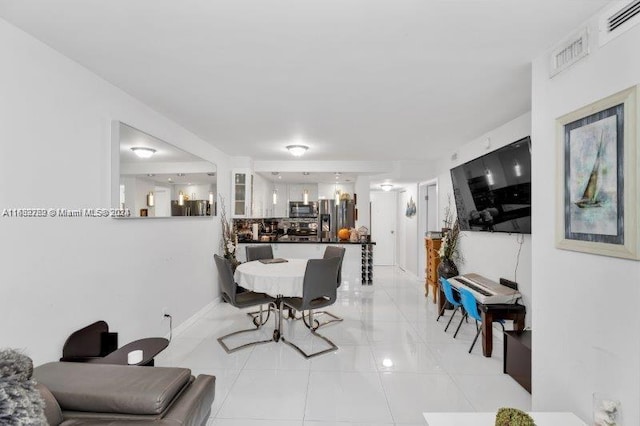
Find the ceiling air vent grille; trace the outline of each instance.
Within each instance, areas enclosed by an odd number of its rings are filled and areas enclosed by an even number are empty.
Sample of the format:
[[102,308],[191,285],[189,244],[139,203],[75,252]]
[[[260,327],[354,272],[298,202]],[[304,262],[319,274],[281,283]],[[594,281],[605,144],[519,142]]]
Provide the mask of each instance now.
[[605,11],[601,16],[599,22],[599,32],[600,34],[599,41],[600,47],[622,34],[636,25],[640,22],[640,0],[636,0],[631,2],[626,1],[622,2],[617,2],[610,8]]
[[630,4],[625,7],[621,10],[608,18],[608,29],[610,33],[625,23],[631,20],[632,18],[640,13],[640,0],[636,0]]
[[566,69],[581,59],[589,54],[588,33],[587,27],[566,40],[555,49],[553,51],[550,58],[550,77],[553,77]]

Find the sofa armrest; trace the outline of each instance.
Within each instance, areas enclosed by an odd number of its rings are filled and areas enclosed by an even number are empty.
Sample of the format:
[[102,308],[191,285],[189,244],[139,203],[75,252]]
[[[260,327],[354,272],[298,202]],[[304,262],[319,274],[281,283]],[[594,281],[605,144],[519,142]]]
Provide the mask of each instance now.
[[191,378],[190,370],[182,368],[143,367],[101,364],[54,362],[35,367],[33,376],[36,381],[43,384],[51,391],[63,411],[128,414],[135,415],[151,415],[159,418],[171,405],[178,394],[189,385]]
[[57,426],[63,422],[63,418],[60,406],[53,395],[45,385],[38,383],[36,387],[45,403],[44,413],[47,421],[50,426]]
[[200,426],[204,424],[210,413],[212,404],[215,396],[215,376],[203,375],[198,376],[192,384],[170,408],[167,412],[162,420],[162,424],[172,425],[193,426]]

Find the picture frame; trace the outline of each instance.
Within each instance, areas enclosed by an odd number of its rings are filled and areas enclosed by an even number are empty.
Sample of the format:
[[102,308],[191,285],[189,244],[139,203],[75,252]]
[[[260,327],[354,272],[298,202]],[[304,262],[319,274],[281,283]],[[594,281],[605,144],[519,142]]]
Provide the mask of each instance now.
[[640,253],[640,222],[638,205],[640,184],[637,168],[640,164],[638,144],[638,130],[637,85],[629,88],[558,118],[556,122],[557,155],[556,226],[556,247],[560,249],[638,260]]

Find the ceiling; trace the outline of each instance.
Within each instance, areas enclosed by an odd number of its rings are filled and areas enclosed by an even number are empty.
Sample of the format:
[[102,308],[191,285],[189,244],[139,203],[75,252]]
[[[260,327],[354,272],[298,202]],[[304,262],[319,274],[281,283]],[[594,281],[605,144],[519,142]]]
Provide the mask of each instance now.
[[299,138],[311,147],[304,160],[415,160],[436,158],[531,109],[530,61],[565,36],[605,4],[607,0],[134,0],[0,0],[0,16],[106,79],[229,154],[271,161],[291,159],[284,147]]
[[[131,163],[159,163],[176,162],[183,163],[204,161],[202,158],[186,152],[172,145],[142,131],[120,122],[119,132],[120,140],[120,161],[122,164]],[[154,149],[156,152],[149,158],[140,159],[132,150],[135,147],[140,147]]]

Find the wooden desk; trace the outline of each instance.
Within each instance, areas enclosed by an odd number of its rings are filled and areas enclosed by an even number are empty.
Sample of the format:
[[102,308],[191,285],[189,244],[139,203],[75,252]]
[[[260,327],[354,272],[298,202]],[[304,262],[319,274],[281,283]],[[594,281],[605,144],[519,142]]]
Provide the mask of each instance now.
[[493,322],[501,319],[514,321],[514,327],[516,331],[523,331],[525,326],[526,306],[517,304],[487,304],[489,305],[477,304],[482,316],[482,337],[483,355],[486,357],[491,357],[493,345]]

